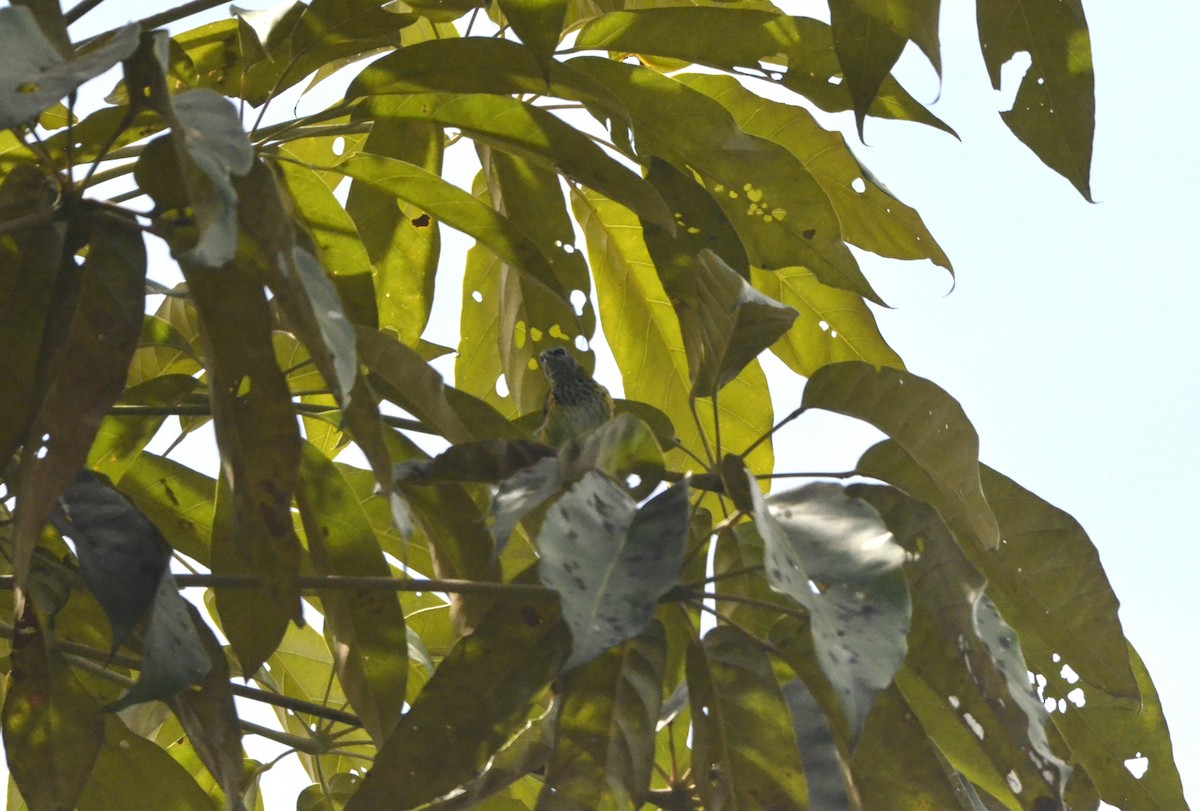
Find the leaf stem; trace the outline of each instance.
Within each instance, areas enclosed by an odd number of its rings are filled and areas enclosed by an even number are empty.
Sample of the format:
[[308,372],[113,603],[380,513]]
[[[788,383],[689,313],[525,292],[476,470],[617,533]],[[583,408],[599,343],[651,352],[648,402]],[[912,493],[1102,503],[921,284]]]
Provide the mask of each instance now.
[[[303,590],[375,590],[409,592],[437,592],[529,598],[556,598],[558,593],[553,589],[540,585],[516,583],[498,583],[478,581],[399,578],[383,576],[348,576],[326,575],[322,576],[302,576],[297,578],[297,585]],[[260,588],[264,580],[254,575],[226,574],[175,575],[176,583],[182,588],[195,587],[218,588]],[[1,589],[5,579],[0,579]]]
[[744,458],[781,428],[798,417],[806,410],[806,406],[800,406],[776,424],[748,447],[739,455]]
[[[206,403],[186,403],[172,406],[159,406],[135,404],[116,404],[109,408],[109,413],[114,416],[211,416],[211,406]],[[381,420],[392,427],[434,435],[438,435],[436,431],[420,422],[405,418],[380,414]],[[302,414],[319,415],[337,410],[326,405],[307,403],[292,403],[293,407]]]

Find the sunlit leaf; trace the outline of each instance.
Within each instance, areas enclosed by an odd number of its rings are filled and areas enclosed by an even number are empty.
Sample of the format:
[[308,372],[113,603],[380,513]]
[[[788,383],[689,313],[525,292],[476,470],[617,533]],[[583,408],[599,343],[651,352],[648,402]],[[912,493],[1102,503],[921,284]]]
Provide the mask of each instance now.
[[928,258],[935,264],[950,270],[951,262],[929,232],[917,212],[897,199],[863,167],[840,133],[823,129],[805,107],[766,100],[752,93],[731,77],[692,75],[678,77],[687,85],[716,99],[731,113],[745,132],[781,144],[805,165],[828,196],[839,218],[843,238],[849,243],[886,257],[912,260]]
[[[768,69],[770,78],[803,95],[824,110],[831,112],[853,109],[853,102],[842,78],[830,26],[816,18],[780,15],[775,8],[653,7],[609,13],[588,24],[580,34],[576,47],[669,56],[725,70],[741,67]],[[921,123],[953,133],[948,126],[918,103],[889,75],[868,114],[875,116]],[[788,69],[775,73],[769,68],[782,57]],[[686,37],[677,36],[680,30],[689,31]]]
[[534,700],[557,674],[570,645],[570,635],[553,602],[508,599],[498,602],[473,634],[460,640],[439,667],[376,758],[375,763],[346,809],[355,811],[386,806],[399,809],[410,808],[441,795],[475,775],[524,720]]
[[554,750],[546,769],[545,783],[536,806],[539,811],[637,807],[644,802],[650,782],[654,750],[655,725],[659,715],[666,650],[666,642],[662,626],[654,623],[643,633],[564,675]]
[[629,108],[633,121],[638,153],[644,160],[654,155],[695,173],[723,209],[742,239],[752,263],[769,270],[801,264],[810,268],[826,283],[880,302],[842,240],[838,219],[825,192],[801,163],[780,145],[743,133],[721,104],[675,80],[646,69],[595,57],[580,57],[571,63],[611,88]]
[[500,8],[512,29],[548,73],[552,62],[552,55],[556,49],[562,32],[567,10],[567,0],[499,0]]
[[110,714],[104,718],[104,742],[87,785],[77,807],[81,811],[110,811],[115,808],[144,807],[149,798],[169,798],[173,809],[180,811],[212,811],[213,803],[188,772],[161,747],[132,732],[116,715]]
[[119,488],[162,533],[173,548],[204,565],[209,565],[216,485],[213,479],[173,460],[144,451],[134,458],[118,484]]
[[716,627],[689,648],[687,660],[688,683],[694,728],[693,767],[699,793],[707,808],[752,809],[807,809],[806,785],[790,715],[766,653],[760,644],[735,627]]
[[2,713],[3,737],[9,771],[32,809],[74,808],[102,745],[104,723],[99,706],[71,672],[61,654],[47,650],[46,638],[31,609],[18,619],[12,647],[12,668]]
[[[88,456],[88,467],[115,480],[119,480],[133,460],[149,443],[167,419],[166,415],[107,415],[100,425]],[[196,388],[197,382],[194,377],[184,374],[169,374],[150,379],[140,384],[129,385],[121,397],[122,405],[144,406],[148,409],[166,409],[178,404]],[[166,324],[159,319],[158,324]]]
[[[403,612],[395,593],[384,591],[348,591],[326,590],[321,593],[327,633],[333,638],[332,646],[342,687],[373,741],[381,745],[399,719],[405,696],[405,680],[408,671],[407,646]],[[314,564],[319,574],[343,576],[390,576],[390,570],[359,501],[334,464],[307,442],[302,453],[298,502]]]

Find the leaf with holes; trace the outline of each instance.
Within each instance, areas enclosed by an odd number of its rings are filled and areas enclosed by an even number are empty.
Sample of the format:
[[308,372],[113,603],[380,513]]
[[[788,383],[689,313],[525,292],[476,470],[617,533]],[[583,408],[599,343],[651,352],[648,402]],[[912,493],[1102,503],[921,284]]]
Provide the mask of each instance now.
[[907,553],[893,538],[878,512],[866,502],[848,495],[840,484],[818,482],[764,499],[754,478],[749,477],[756,525],[764,543],[764,568],[772,588],[789,596],[808,610],[817,657],[828,682],[837,693],[853,737],[861,730],[876,694],[888,686],[905,656],[911,604],[901,567]]
[[1086,200],[1091,201],[1090,174],[1095,120],[1094,76],[1089,33],[1081,0],[1062,0],[1053,4],[1028,0],[981,0],[978,9],[978,24],[982,53],[994,88],[1000,91],[1003,66],[1019,53],[1028,53],[1033,63],[1022,78],[1012,109],[1001,114],[1008,128],[1050,168],[1067,178]]
[[652,619],[659,598],[678,582],[688,524],[688,482],[676,484],[641,507],[618,485],[602,473],[591,471],[587,473],[549,509],[536,542],[541,555],[538,572],[543,583],[559,592],[563,605],[563,616],[571,630],[572,646],[566,669],[588,662],[604,651],[645,631]]

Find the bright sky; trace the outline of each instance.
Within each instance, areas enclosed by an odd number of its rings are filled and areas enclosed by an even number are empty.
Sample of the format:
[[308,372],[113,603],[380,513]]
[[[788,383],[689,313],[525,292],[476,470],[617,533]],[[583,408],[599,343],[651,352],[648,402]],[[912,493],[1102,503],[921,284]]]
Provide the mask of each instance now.
[[[1092,183],[1095,205],[1084,202],[1067,182],[1044,167],[1002,124],[979,51],[969,3],[944,3],[942,26],[943,85],[919,55],[905,54],[900,77],[914,95],[958,131],[962,140],[914,125],[869,121],[858,156],[897,196],[918,210],[957,268],[957,288],[939,268],[859,256],[875,288],[896,309],[877,313],[883,334],[914,372],[933,380],[959,399],[981,436],[982,460],[1078,518],[1096,544],[1122,605],[1121,620],[1155,680],[1172,730],[1177,763],[1191,801],[1200,806],[1200,744],[1200,702],[1191,682],[1200,668],[1190,591],[1200,570],[1200,537],[1187,506],[1200,486],[1194,463],[1200,455],[1195,419],[1200,400],[1191,373],[1198,341],[1190,324],[1200,287],[1194,267],[1200,248],[1199,206],[1192,195],[1200,180],[1193,142],[1198,121],[1189,99],[1197,66],[1193,38],[1200,29],[1200,8],[1178,0],[1120,8],[1114,3],[1087,2],[1097,76],[1097,131]],[[847,469],[873,433],[852,429],[830,436],[828,428],[848,421],[807,415],[781,434],[776,457],[798,456],[803,469]],[[168,5],[110,0],[84,19],[88,33]],[[435,341],[456,344],[458,290],[439,297]],[[778,415],[799,404],[800,383],[793,391],[775,392]]]

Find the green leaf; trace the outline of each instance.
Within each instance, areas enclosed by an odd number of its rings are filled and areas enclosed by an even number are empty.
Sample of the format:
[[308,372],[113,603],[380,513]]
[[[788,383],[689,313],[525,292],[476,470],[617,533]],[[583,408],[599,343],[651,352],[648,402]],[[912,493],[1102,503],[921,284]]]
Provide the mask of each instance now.
[[538,798],[537,811],[568,809],[635,808],[645,802],[650,783],[654,752],[654,740],[661,703],[662,684],[666,653],[666,639],[662,626],[655,622],[643,633],[564,675],[554,749],[546,769],[545,784]]
[[692,396],[715,397],[718,391],[735,378],[747,365],[788,331],[797,316],[797,311],[756,290],[713,252],[705,249],[693,269],[695,302],[685,300],[675,308],[688,314],[681,316],[681,324],[687,324],[685,338],[695,330],[699,332],[700,345],[691,350],[700,356],[694,365]]
[[118,483],[119,488],[162,533],[172,547],[207,567],[210,563],[211,553],[210,546],[214,515],[215,480],[170,459],[143,451],[135,457]]
[[404,97],[402,102],[387,109],[388,115],[425,120],[458,129],[474,139],[541,165],[593,189],[638,213],[642,217],[668,229],[673,226],[672,214],[655,189],[640,176],[609,156],[587,136],[551,113],[513,98],[483,93],[460,94],[415,94]]
[[959,777],[947,764],[898,688],[894,684],[877,695],[872,711],[857,741],[849,764],[853,778],[853,784],[861,799],[864,808],[886,807],[895,811],[926,811],[931,808],[961,808]]
[[592,57],[583,57],[572,61],[583,71],[605,83],[623,100],[632,115],[639,156],[647,161],[652,154],[673,163],[681,171],[691,170],[723,209],[740,236],[752,263],[768,269],[799,265],[810,267],[823,281],[881,303],[842,240],[838,219],[824,191],[803,165],[777,144],[743,133],[722,105],[676,80],[643,68]]
[[[354,222],[375,271],[375,285],[379,327],[397,332],[402,343],[415,346],[428,321],[432,306],[435,276],[441,247],[439,222],[430,218],[423,220],[424,209],[408,201],[397,201],[392,193],[356,179],[351,183],[344,210]],[[355,116],[371,116],[371,130],[362,148],[363,152],[402,160],[436,175],[441,174],[444,148],[444,135],[441,129],[425,122],[388,116],[390,108],[404,102],[402,97],[378,97],[367,100],[355,110]]]
[[88,254],[81,268],[68,267],[78,287],[65,294],[66,300],[58,305],[43,350],[41,376],[49,384],[34,416],[22,457],[13,532],[14,570],[18,584],[24,584],[33,552],[54,500],[69,486],[86,459],[101,420],[124,387],[127,368],[140,332],[144,302],[146,254],[140,229],[132,217],[92,212],[86,221]]
[[547,259],[530,239],[506,218],[465,191],[420,167],[403,161],[378,155],[358,154],[339,164],[337,168],[351,178],[362,181],[422,208],[432,216],[478,240],[507,262],[559,292]]
[[26,123],[70,93],[86,81],[103,73],[131,54],[137,46],[138,28],[132,23],[118,29],[104,42],[74,59],[66,59],[42,32],[32,11],[19,5],[0,9],[0,37],[6,44],[5,55],[0,67],[4,80],[0,100],[0,129],[7,129]]
[[[1095,687],[1116,698],[1137,700],[1137,688],[1125,652],[1127,643],[1117,615],[1118,603],[1089,537],[1074,519],[985,465],[980,468],[984,493],[997,518],[1003,540],[994,551],[986,552],[968,544],[961,544],[964,554],[988,581],[990,596],[1022,636],[1034,634],[1074,669],[1087,687]],[[932,502],[937,493],[927,478],[898,446],[886,441],[865,452],[858,469],[895,484],[916,497]],[[961,536],[970,532],[948,516],[947,524]],[[1057,671],[1062,665],[1041,659],[1041,669]]]
[[424,42],[399,50],[372,63],[350,84],[346,94],[347,99],[383,94],[402,94],[427,92],[490,93],[504,96],[529,94],[546,95],[579,101],[594,110],[601,110],[621,121],[627,121],[628,115],[619,99],[601,83],[558,61],[552,61],[547,65],[539,64],[529,49],[514,42],[491,38],[472,37],[460,39],[441,39]]
[[300,440],[286,381],[276,364],[270,333],[272,319],[258,267],[239,258],[223,267],[219,273],[184,262],[182,267],[202,322],[211,401],[217,441],[223,462],[213,533],[211,567],[214,573],[253,575],[265,581],[262,588],[220,590],[216,600],[226,633],[246,673],[253,673],[279,642],[289,619],[300,619],[300,600],[295,578],[299,570],[301,549],[293,530],[291,504],[299,464]]
[[476,775],[492,755],[522,725],[534,702],[558,673],[570,645],[569,633],[552,601],[508,599],[498,602],[472,634],[458,641],[380,751],[373,766],[347,807],[347,811],[385,807],[407,809],[441,795]]
[[552,61],[552,56],[557,47],[562,33],[567,11],[567,0],[499,0],[500,9],[509,25],[542,66],[548,75]]
[[112,627],[111,653],[125,642],[134,627],[152,608],[170,557],[170,550],[158,529],[107,481],[87,470],[81,470],[75,481],[64,491],[51,515],[51,521],[62,534],[70,536],[75,543],[80,572],[90,591],[100,604]]
[[797,310],[798,316],[791,329],[771,347],[771,351],[798,375],[811,376],[822,366],[847,361],[863,361],[876,366],[885,366],[904,369],[903,361],[888,345],[879,331],[872,312],[859,296],[824,285],[808,269],[797,267],[771,271],[751,267],[751,279],[754,286],[772,298]]
[[878,508],[893,533],[909,548],[920,549],[920,555],[905,565],[914,598],[913,629],[909,637],[910,654],[896,682],[933,741],[960,773],[995,796],[1005,798],[1020,792],[1022,807],[1049,800],[1057,804],[1072,769],[1051,748],[1045,729],[1048,716],[1039,696],[1031,690],[1027,666],[1016,633],[1004,623],[985,591],[986,581],[965,556],[935,509],[890,487],[856,486],[852,491]]
[[820,408],[860,419],[873,425],[896,441],[935,485],[935,498],[928,499],[953,524],[969,531],[971,541],[983,549],[996,549],[1000,538],[995,518],[983,495],[978,464],[978,437],[958,402],[933,383],[906,371],[887,368],[875,368],[862,362],[846,362],[820,368],[806,385],[802,403],[804,408]]
[[146,701],[166,700],[175,696],[181,691],[202,681],[212,668],[212,661],[196,628],[195,621],[198,617],[180,595],[173,576],[169,571],[162,571],[144,635],[142,667],[136,684],[116,702],[106,707],[107,711],[117,711]]
[[212,811],[213,803],[188,772],[161,747],[132,731],[115,715],[109,714],[104,718],[104,744],[96,761],[91,777],[78,804],[79,811],[108,811],[112,809],[146,807],[149,798],[169,798],[173,811]]
[[146,138],[162,130],[165,125],[161,117],[149,109],[133,113],[128,106],[102,108],[89,115],[81,121],[74,123],[69,130],[63,130],[46,139],[43,145],[46,151],[59,165],[66,166],[69,159],[76,164],[97,159],[102,154],[111,152]]
[[102,745],[104,730],[100,708],[72,673],[62,655],[48,647],[47,640],[32,610],[28,610],[18,619],[12,644],[12,667],[2,712],[3,740],[11,775],[30,807],[36,811],[44,809],[73,808],[88,779]]
[[950,261],[924,225],[919,214],[896,198],[862,166],[839,132],[823,129],[805,107],[766,100],[752,93],[731,77],[689,74],[678,78],[689,86],[717,100],[733,115],[739,126],[747,133],[780,144],[805,165],[828,196],[838,216],[845,242],[887,257],[912,260],[929,259],[935,264],[952,271]]
[[830,0],[830,13],[834,46],[853,105],[859,136],[862,140],[864,120],[884,80],[889,74],[907,43],[906,37],[898,34],[874,15],[857,0]]
[[688,525],[688,482],[676,484],[638,509],[635,501],[606,475],[593,471],[586,474],[549,509],[536,542],[541,556],[538,571],[541,582],[559,592],[562,599],[562,612],[572,636],[571,654],[564,667],[569,669],[587,662],[613,646],[644,632],[651,622],[659,598],[678,583]]
[[1046,3],[1027,0],[1012,2],[981,0],[978,7],[978,25],[984,60],[995,90],[1001,89],[1002,67],[1018,53],[1027,53],[1033,62],[1021,81],[1012,109],[1001,114],[1010,130],[1048,166],[1068,179],[1086,200],[1091,201],[1090,176],[1095,116],[1094,79],[1089,32],[1080,0]]
[[[87,466],[113,480],[119,480],[127,468],[153,438],[166,420],[166,415],[132,415],[107,415],[100,425],[88,455]],[[196,388],[198,381],[188,374],[165,374],[127,387],[121,398],[121,404],[165,408],[177,405]],[[160,319],[148,318],[146,323],[159,325],[171,329]],[[143,346],[147,332],[143,329]]]
[[[327,632],[332,638],[332,647],[342,687],[369,735],[380,746],[400,718],[405,696],[405,680],[408,672],[407,643],[403,611],[395,593],[375,590],[355,592],[324,590],[321,594]],[[333,463],[307,442],[302,449],[298,502],[313,563],[319,575],[388,577],[392,574],[359,499]]]
[[16,230],[11,235],[11,242],[0,245],[0,344],[6,348],[0,367],[0,458],[9,459],[23,439],[30,419],[34,416],[41,394],[37,380],[43,338],[52,308],[55,281],[61,264],[65,228],[59,223],[51,222],[54,193],[48,178],[31,164],[18,163],[8,172],[0,186],[0,222],[7,223],[27,215],[40,215],[44,222]]
[[849,496],[840,484],[818,482],[763,499],[756,482],[750,476],[755,522],[765,546],[763,565],[772,588],[788,595],[808,611],[816,654],[823,673],[839,699],[853,737],[860,732],[877,693],[888,686],[905,657],[911,603],[900,567],[906,557],[904,549],[892,540],[881,516],[868,502]]
[[701,642],[691,644],[687,658],[687,678],[694,729],[693,772],[705,808],[752,809],[808,809],[807,788],[789,712],[762,645],[734,627],[714,627]]
[[[1144,664],[1131,645],[1127,654],[1137,680],[1141,701],[1136,703],[1111,697],[1098,690],[1086,690],[1084,706],[1069,705],[1066,711],[1050,714],[1051,721],[1070,746],[1076,766],[1085,770],[1105,803],[1126,808],[1157,808],[1181,811],[1186,808],[1182,786],[1172,750],[1169,733],[1160,700]],[[1052,669],[1044,675],[1049,681],[1047,696],[1066,696],[1074,687]],[[1148,759],[1148,768],[1141,777],[1134,777],[1125,763],[1136,758]]]
[[[762,71],[764,63],[786,61],[787,69],[781,76],[768,74],[771,79],[804,96],[828,113],[852,109],[853,103],[841,75],[830,26],[814,18],[782,15],[775,8],[699,7],[646,8],[608,13],[588,23],[581,32],[575,47],[665,56],[726,70],[744,67]],[[889,75],[869,113],[878,117],[922,123],[954,134],[952,129],[918,103]],[[680,30],[688,31],[688,37],[678,36]]]
[[[372,328],[378,325],[372,264],[354,221],[315,171],[287,159],[276,164],[295,205],[295,213],[307,230],[311,248],[311,257],[302,261],[298,254],[294,258],[294,265],[306,290],[312,282],[306,277],[315,269],[328,269],[336,294],[334,300],[344,306],[345,316],[352,324]],[[311,297],[325,334],[337,321],[318,307],[319,300],[330,298],[323,285],[318,279],[314,290],[320,297]],[[348,383],[339,377],[339,383],[347,394],[354,383],[352,372]],[[338,349],[344,350],[337,341],[330,342],[327,334],[326,344],[335,351],[335,365]],[[295,153],[285,146],[280,152],[284,155],[295,157]],[[349,358],[353,360],[353,341],[351,337]]]

